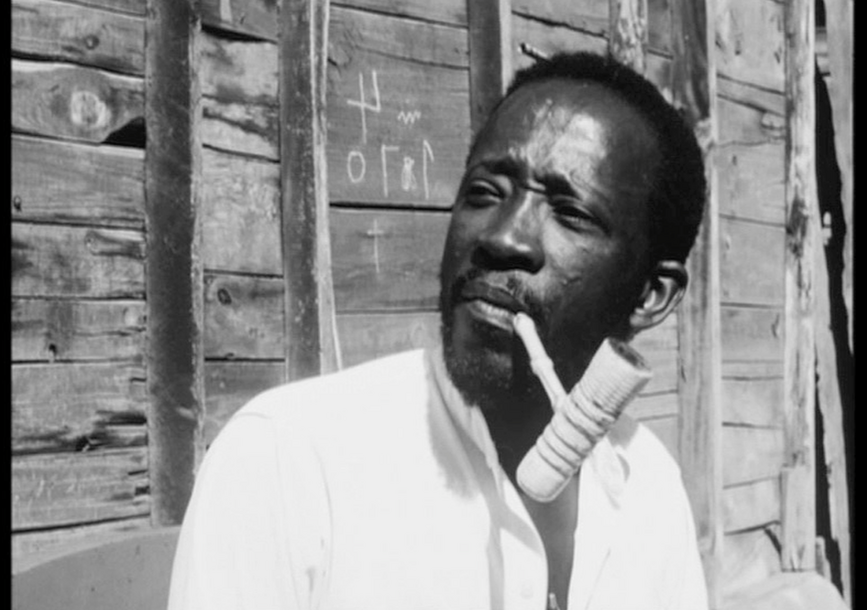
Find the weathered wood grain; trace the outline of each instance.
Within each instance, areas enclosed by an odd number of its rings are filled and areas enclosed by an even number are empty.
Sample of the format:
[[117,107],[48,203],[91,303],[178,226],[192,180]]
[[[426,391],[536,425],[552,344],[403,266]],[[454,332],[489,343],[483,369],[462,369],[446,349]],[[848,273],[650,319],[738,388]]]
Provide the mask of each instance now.
[[59,364],[17,364],[12,366],[12,453],[88,451],[97,449],[144,445],[146,441],[146,419],[147,397],[145,391],[145,371],[143,366],[125,363],[87,363]]
[[204,269],[278,275],[282,274],[280,231],[280,187],[279,164],[205,149],[202,154],[202,234],[201,255]]
[[205,365],[205,415],[203,425],[203,434],[205,446],[209,446],[222,428],[235,412],[258,393],[285,382],[285,365],[281,362],[221,362],[207,361]]
[[447,207],[451,205],[461,176],[469,142],[470,126],[467,36],[466,31],[355,11],[335,11],[332,20],[327,92],[329,197],[333,201],[383,203]]
[[144,296],[144,237],[141,232],[127,230],[26,224],[13,221],[12,228],[12,296],[46,296],[105,298],[140,298]]
[[726,217],[760,221],[782,226],[785,221],[785,146],[783,142],[776,141],[768,143],[748,146],[728,145],[720,147],[715,153],[715,162],[719,180],[720,213]]
[[439,342],[440,332],[440,317],[438,312],[425,311],[382,314],[341,314],[337,316],[338,334],[342,365],[348,367],[383,356],[411,349],[434,346]]
[[468,34],[470,61],[470,118],[473,135],[477,134],[506,89],[512,76],[511,53],[512,40],[511,7],[511,0],[487,0],[467,3],[468,15]]
[[148,242],[147,261],[148,346],[147,350],[148,390],[151,401],[148,423],[152,518],[155,525],[176,525],[182,521],[195,479],[195,471],[205,451],[200,432],[204,412],[203,297],[203,269],[201,257],[201,149],[200,110],[201,99],[199,77],[201,25],[196,3],[167,0],[152,0],[148,3],[146,77],[148,83],[146,181]]
[[724,303],[733,304],[751,304],[771,306],[781,306],[785,301],[784,265],[786,242],[786,231],[781,227],[750,223],[733,219],[722,218],[720,222],[721,258],[720,262],[721,282],[721,295]]
[[723,399],[723,422],[730,424],[782,428],[783,422],[783,392],[782,369],[779,377],[769,378],[761,377],[741,379],[724,378],[722,383]]
[[146,0],[74,0],[76,4],[95,7],[110,11],[127,13],[142,16],[146,15],[147,4]]
[[80,5],[50,0],[13,0],[11,13],[12,51],[18,53],[77,63],[140,76],[144,71],[144,20],[140,17],[102,10]]
[[647,34],[647,0],[609,0],[609,17],[608,48],[611,55],[641,74],[645,74]]
[[721,307],[721,349],[723,362],[782,362],[784,351],[784,315],[781,307],[767,308],[738,307],[726,305]]
[[786,338],[784,361],[786,451],[788,458],[784,482],[782,550],[783,566],[785,570],[811,570],[815,568],[816,506],[815,463],[816,363],[816,292],[815,249],[820,247],[820,215],[817,192],[815,154],[815,8],[813,0],[792,0],[785,4],[786,51],[785,55],[787,108],[786,213],[784,271],[786,315],[784,330]]
[[44,63],[12,59],[12,130],[58,138],[98,143],[105,141],[111,134],[143,118],[144,112],[143,80],[139,77],[125,76],[94,69],[54,63]]
[[718,95],[724,100],[748,106],[764,112],[769,112],[781,116],[785,115],[786,98],[782,92],[764,89],[722,76],[718,77]]
[[671,315],[659,325],[637,335],[631,344],[645,359],[653,372],[653,376],[643,390],[643,394],[657,394],[675,391],[678,384],[678,340],[677,315]]
[[146,327],[144,302],[131,300],[90,301],[47,299],[12,299],[12,361],[57,361],[111,359],[140,361],[143,357]]
[[331,213],[333,276],[337,310],[341,312],[395,309],[437,309],[439,294],[439,271],[443,245],[449,218],[447,214],[436,212],[389,212],[335,209]]
[[779,476],[786,461],[785,432],[780,429],[724,425],[722,434],[723,450],[723,483],[726,487]]
[[339,4],[385,13],[460,26],[467,24],[467,2],[460,0],[443,0],[435,2],[431,2],[424,0],[340,0]]
[[718,63],[719,72],[730,78],[781,91],[785,88],[785,65],[784,4],[773,0],[717,0],[715,20]]
[[278,106],[278,45],[270,42],[238,41],[223,39],[204,31],[201,37],[201,64],[199,70],[202,95],[228,103]]
[[725,598],[747,586],[766,580],[772,576],[781,572],[779,549],[779,525],[774,525],[765,528],[726,535],[724,540],[720,579],[721,588],[721,596]]
[[635,398],[634,402],[627,407],[629,416],[636,420],[641,421],[663,418],[678,418],[680,410],[679,403],[676,391],[670,391],[661,393],[651,394],[644,392]]
[[207,358],[219,358],[258,359],[267,358],[278,359],[284,357],[283,316],[284,285],[282,279],[244,276],[206,274],[204,282],[204,353]]
[[125,228],[144,229],[144,180],[143,176],[144,150],[126,147],[95,146],[49,141],[23,136],[13,136],[12,141],[12,218],[16,220],[33,220],[72,224],[83,224]]
[[224,103],[212,98],[203,98],[202,103],[202,117],[200,125],[200,133],[203,144],[222,151],[256,156],[275,161],[279,161],[279,113],[275,107],[238,103]]
[[142,516],[148,514],[150,502],[148,487],[148,455],[145,446],[126,449],[91,451],[73,454],[60,453],[43,455],[21,456],[13,461],[11,470],[12,492],[12,532],[22,529],[76,524]]
[[781,485],[779,476],[772,478],[726,488],[722,493],[724,528],[726,534],[741,531],[755,529],[774,523],[779,523],[781,518]]
[[719,145],[738,144],[748,146],[775,142],[780,143],[785,141],[786,131],[785,117],[771,110],[747,105],[721,97],[716,101],[719,114]]

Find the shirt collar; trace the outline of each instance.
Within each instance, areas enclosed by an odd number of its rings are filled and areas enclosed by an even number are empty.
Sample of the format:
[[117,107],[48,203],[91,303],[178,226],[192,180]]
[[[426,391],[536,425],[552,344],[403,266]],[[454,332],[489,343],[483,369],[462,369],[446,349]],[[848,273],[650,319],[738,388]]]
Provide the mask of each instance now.
[[[496,447],[492,439],[485,419],[478,406],[468,404],[452,382],[445,366],[442,345],[438,344],[435,348],[428,350],[427,357],[436,384],[453,421],[464,431],[483,454],[487,465],[492,470],[500,494],[505,476],[499,463]],[[631,424],[622,417],[593,449],[585,462],[593,471],[609,499],[615,507],[619,507],[630,472],[629,458],[624,445],[627,429]]]

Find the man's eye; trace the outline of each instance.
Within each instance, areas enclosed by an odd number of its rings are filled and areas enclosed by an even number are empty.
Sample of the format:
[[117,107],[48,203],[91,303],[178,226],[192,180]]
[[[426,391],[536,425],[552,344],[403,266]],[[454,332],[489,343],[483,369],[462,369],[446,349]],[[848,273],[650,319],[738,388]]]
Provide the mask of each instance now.
[[501,195],[498,189],[486,183],[474,183],[469,185],[466,190],[464,198],[471,205],[480,206],[496,204],[501,200]]
[[578,202],[572,199],[564,199],[558,198],[551,201],[554,212],[558,219],[565,225],[574,228],[582,228],[594,226],[598,224],[598,219]]

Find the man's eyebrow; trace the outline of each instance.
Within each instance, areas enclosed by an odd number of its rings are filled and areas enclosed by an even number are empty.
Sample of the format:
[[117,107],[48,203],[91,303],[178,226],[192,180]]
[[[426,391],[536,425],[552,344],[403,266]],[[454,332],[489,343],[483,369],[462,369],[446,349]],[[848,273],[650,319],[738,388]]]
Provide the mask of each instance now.
[[[517,158],[509,156],[499,158],[483,160],[476,165],[492,173],[514,177],[522,182],[526,183],[527,179],[531,179],[543,185],[546,191],[558,194],[577,195],[575,185],[570,182],[569,177],[555,173],[547,173],[530,176],[526,175],[526,166]],[[538,190],[526,184],[524,186],[533,190]]]

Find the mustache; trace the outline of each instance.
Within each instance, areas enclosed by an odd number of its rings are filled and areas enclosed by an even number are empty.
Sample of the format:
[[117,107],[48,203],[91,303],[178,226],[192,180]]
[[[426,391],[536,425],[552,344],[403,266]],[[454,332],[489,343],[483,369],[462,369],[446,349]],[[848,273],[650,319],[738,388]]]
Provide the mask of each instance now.
[[481,297],[506,307],[516,312],[521,311],[530,316],[541,330],[545,325],[545,311],[539,299],[530,291],[522,280],[514,274],[507,273],[493,272],[474,267],[457,277],[452,283],[449,293],[449,304],[452,308],[466,298]]

